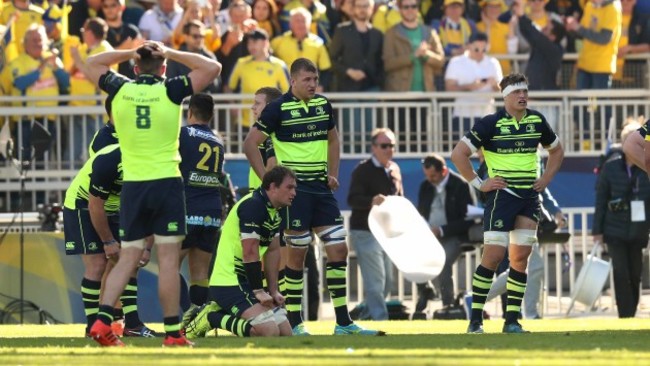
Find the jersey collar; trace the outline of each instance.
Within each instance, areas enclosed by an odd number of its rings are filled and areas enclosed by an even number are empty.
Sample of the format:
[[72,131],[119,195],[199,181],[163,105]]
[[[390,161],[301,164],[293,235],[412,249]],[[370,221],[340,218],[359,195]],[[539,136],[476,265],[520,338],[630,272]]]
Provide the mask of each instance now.
[[162,82],[164,79],[163,77],[150,74],[139,74],[136,79],[136,83],[141,84],[154,84]]
[[258,189],[259,194],[260,194],[265,202],[266,207],[269,208],[275,208],[272,204],[265,190],[260,186]]

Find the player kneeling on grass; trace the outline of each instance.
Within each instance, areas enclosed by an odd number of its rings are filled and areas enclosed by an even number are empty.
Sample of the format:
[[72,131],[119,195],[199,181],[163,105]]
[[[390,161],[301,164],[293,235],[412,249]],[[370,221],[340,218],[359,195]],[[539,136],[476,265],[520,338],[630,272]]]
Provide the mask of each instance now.
[[[287,336],[292,334],[291,328],[283,308],[284,298],[278,289],[278,275],[280,259],[279,229],[281,220],[278,211],[282,208],[290,205],[296,194],[296,177],[294,171],[282,166],[276,166],[264,175],[261,186],[244,197],[232,208],[223,226],[215,262],[210,281],[209,293],[210,301],[186,327],[186,336],[191,339],[205,336],[210,329],[221,328],[239,336]],[[263,277],[267,278],[268,292],[263,288]]]

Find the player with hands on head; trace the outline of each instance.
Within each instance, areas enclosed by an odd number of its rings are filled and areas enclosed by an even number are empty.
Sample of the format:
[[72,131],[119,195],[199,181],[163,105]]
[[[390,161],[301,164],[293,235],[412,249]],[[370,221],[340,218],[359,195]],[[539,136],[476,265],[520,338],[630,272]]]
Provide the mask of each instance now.
[[[113,310],[112,306],[128,281],[129,273],[139,265],[148,237],[153,235],[159,264],[159,293],[166,336],[162,346],[194,346],[180,333],[179,302],[180,288],[178,270],[180,243],[186,234],[185,200],[182,177],[179,167],[179,134],[181,126],[182,102],[186,97],[201,91],[219,75],[222,67],[219,63],[198,54],[174,50],[156,42],[148,41],[136,49],[104,52],[88,58],[87,78],[108,94],[106,108],[114,123],[122,155],[123,181],[120,202],[120,235],[122,247],[118,262],[107,278],[97,320],[90,330],[90,334],[101,346],[124,346],[123,342],[117,338],[110,328]],[[182,63],[191,70],[187,75],[164,79],[167,59]],[[110,65],[131,60],[135,61],[134,73],[138,76],[133,80],[111,70]]]

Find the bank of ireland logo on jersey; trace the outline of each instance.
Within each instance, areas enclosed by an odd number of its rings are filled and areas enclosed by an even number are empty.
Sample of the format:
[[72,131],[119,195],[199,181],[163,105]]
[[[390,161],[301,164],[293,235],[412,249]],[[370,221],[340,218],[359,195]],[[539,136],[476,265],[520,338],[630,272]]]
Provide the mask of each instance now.
[[300,118],[301,116],[300,111],[298,109],[295,109],[291,110],[291,117],[294,118]]

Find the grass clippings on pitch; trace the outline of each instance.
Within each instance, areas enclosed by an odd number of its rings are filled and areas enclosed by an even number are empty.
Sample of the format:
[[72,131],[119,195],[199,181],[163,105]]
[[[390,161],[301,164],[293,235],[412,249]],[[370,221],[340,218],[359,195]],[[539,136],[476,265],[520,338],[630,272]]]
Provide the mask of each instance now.
[[[81,337],[83,325],[0,325],[0,365],[157,365],[292,365],[309,366],[332,365],[526,365],[650,365],[650,319],[581,318],[577,319],[525,320],[522,325],[534,333],[517,335],[501,334],[502,320],[485,321],[486,335],[464,334],[467,321],[411,321],[361,322],[364,326],[382,329],[390,334],[386,337],[348,336],[329,336],[333,329],[333,322],[311,322],[306,324],[314,336],[266,339],[226,337],[221,330],[219,336],[198,340],[195,349],[161,349],[161,339],[126,339],[127,348],[101,348],[91,340]],[[162,326],[153,324],[155,330]]]

